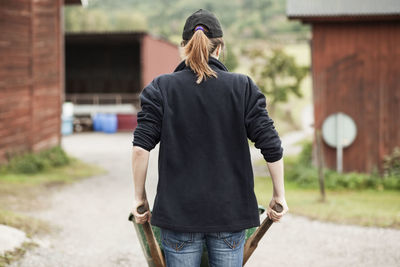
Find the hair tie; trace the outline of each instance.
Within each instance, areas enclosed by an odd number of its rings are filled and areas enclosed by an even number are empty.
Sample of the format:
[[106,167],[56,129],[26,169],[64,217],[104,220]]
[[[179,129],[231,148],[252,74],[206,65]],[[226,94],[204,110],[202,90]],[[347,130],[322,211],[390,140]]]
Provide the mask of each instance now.
[[195,31],[200,30],[202,30],[204,33],[205,29],[201,26],[197,26],[195,29]]

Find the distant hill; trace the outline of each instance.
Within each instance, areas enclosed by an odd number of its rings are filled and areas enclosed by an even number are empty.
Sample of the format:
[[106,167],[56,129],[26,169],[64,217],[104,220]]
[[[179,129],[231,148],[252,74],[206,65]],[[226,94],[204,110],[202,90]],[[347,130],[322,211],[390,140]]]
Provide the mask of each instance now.
[[300,39],[305,38],[309,32],[309,28],[301,23],[287,20],[285,14],[286,1],[280,0],[232,0],[228,1],[200,0],[193,1],[183,0],[89,0],[89,5],[85,8],[79,7],[65,7],[65,25],[66,31],[104,31],[147,30],[154,34],[162,36],[175,42],[179,42],[185,19],[192,13],[200,8],[206,9],[215,13],[220,20],[224,31],[225,37],[230,40],[241,39],[265,39],[269,40],[283,38]]

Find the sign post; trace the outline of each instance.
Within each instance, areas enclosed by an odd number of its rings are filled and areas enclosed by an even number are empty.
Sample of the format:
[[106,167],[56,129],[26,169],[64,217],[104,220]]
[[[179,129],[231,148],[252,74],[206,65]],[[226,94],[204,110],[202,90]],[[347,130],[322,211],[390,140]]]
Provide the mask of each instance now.
[[351,117],[341,112],[338,112],[327,117],[324,121],[322,127],[322,135],[325,142],[330,146],[336,148],[336,164],[338,173],[342,173],[343,169],[343,148],[350,146],[356,137],[357,131],[356,125]]

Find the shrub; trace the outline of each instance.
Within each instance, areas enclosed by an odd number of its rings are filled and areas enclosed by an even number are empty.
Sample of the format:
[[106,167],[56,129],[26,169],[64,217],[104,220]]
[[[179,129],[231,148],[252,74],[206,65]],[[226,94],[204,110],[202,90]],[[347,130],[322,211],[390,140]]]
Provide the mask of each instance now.
[[347,188],[352,189],[360,189],[375,188],[379,188],[380,178],[369,174],[359,173],[355,172],[345,173],[340,174],[332,170],[328,170],[325,176],[325,183],[327,188],[334,189],[343,189]]
[[390,176],[397,176],[400,180],[400,147],[395,147],[392,153],[392,154],[385,156],[383,164],[385,175]]
[[310,141],[304,141],[302,144],[302,150],[299,156],[299,163],[300,163],[306,166],[311,166],[312,164],[312,142]]
[[[336,171],[328,169],[324,170],[325,183],[325,187],[329,189],[352,189],[356,190],[367,189],[383,189],[400,190],[400,175],[397,175],[399,170],[397,170],[398,166],[396,162],[398,152],[395,150],[390,159],[390,174],[383,177],[380,177],[378,173],[367,174],[354,172],[346,173],[337,173]],[[317,188],[318,186],[318,171],[316,167],[312,166],[311,159],[312,146],[311,142],[305,142],[303,145],[303,149],[298,157],[290,157],[285,160],[285,178],[287,181],[291,181],[302,187]]]
[[62,148],[58,146],[36,153],[28,153],[21,155],[15,156],[10,159],[8,164],[4,168],[4,170],[9,172],[16,173],[32,174],[37,173],[49,168],[54,167],[58,167],[63,166],[68,164],[70,160]]
[[44,169],[45,165],[45,163],[40,160],[40,158],[34,155],[29,153],[30,154],[26,154],[19,156],[14,157],[9,161],[8,168],[7,168],[10,172],[31,174],[39,172]]
[[59,146],[57,146],[47,150],[46,150],[40,153],[39,156],[40,157],[44,160],[48,161],[48,163],[50,166],[57,167],[66,165],[69,163],[69,159],[67,155],[63,149]]

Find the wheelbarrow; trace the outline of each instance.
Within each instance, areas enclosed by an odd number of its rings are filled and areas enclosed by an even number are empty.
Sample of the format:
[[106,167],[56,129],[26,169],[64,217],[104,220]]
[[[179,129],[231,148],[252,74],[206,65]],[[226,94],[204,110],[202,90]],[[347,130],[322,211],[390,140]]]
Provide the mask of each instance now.
[[[162,242],[161,241],[161,232],[160,228],[147,222],[143,224],[137,224],[132,213],[129,213],[129,220],[133,222],[139,241],[149,267],[166,267]],[[257,247],[258,243],[272,224],[274,222],[267,216],[259,227],[255,227],[246,229],[245,238],[245,242],[243,260],[243,267],[247,261]],[[203,246],[203,252],[200,267],[209,267],[207,249],[205,243]],[[273,208],[276,212],[280,212],[284,209],[280,204],[276,204]],[[260,216],[265,213],[265,208],[259,204],[258,208]],[[138,208],[138,214],[143,214],[146,210],[143,205]]]

